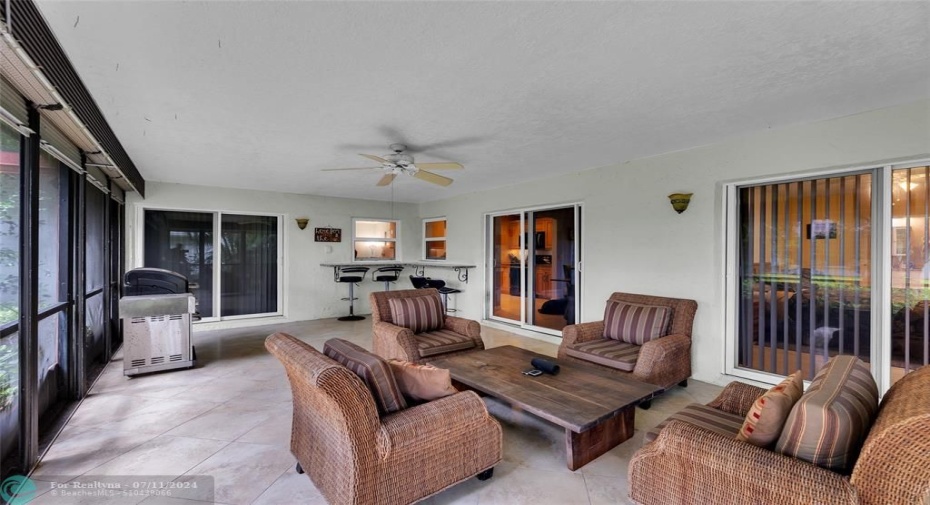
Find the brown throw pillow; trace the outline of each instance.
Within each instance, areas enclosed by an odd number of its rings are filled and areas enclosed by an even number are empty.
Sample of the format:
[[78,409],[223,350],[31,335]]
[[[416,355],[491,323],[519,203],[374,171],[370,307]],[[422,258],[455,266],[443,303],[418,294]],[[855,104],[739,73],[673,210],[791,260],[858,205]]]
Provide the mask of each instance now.
[[429,401],[444,397],[459,392],[451,385],[451,375],[449,370],[438,368],[428,364],[422,365],[391,359],[389,363],[402,394],[410,400],[419,401]]
[[766,447],[773,443],[780,435],[785,422],[793,407],[803,393],[803,386],[802,373],[799,369],[757,399],[749,410],[736,439],[761,447]]
[[352,371],[361,378],[371,392],[378,410],[381,415],[387,414],[405,409],[407,405],[398,386],[391,368],[385,360],[359,346],[345,340],[334,338],[324,343],[324,354]]
[[444,319],[443,311],[440,298],[436,296],[419,296],[410,298],[394,298],[388,300],[392,320],[395,325],[410,329],[414,334],[437,330],[443,327]]
[[649,341],[666,335],[671,316],[671,311],[670,307],[641,305],[609,300],[605,308],[604,325],[604,337],[632,344],[641,345]]

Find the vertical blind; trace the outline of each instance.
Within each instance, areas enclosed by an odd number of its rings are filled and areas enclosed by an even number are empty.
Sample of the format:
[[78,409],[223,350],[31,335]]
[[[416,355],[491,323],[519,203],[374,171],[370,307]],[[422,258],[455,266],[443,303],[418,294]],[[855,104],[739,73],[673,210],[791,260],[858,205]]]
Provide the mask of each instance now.
[[809,380],[829,357],[838,354],[852,354],[869,361],[871,338],[870,282],[871,248],[871,174],[865,173],[839,177],[746,187],[739,189],[740,229],[740,287],[738,351],[738,366],[786,376],[799,368]]

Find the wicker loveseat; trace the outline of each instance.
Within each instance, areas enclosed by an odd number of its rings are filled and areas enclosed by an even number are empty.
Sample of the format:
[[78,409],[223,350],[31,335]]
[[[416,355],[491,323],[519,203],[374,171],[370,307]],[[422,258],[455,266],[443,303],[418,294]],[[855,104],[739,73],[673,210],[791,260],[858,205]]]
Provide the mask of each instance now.
[[[697,308],[696,302],[691,300],[617,292],[611,295],[609,300],[628,304],[667,307],[671,309],[671,315],[666,334],[641,345],[612,342],[604,336],[605,330],[604,320],[565,326],[558,354],[560,360],[598,364],[615,372],[629,375],[634,379],[668,388],[677,384],[685,386],[691,374],[691,340],[693,321]],[[616,346],[616,359],[611,359],[610,349],[588,351],[588,346],[601,342]],[[597,356],[597,351],[603,355]]]
[[287,334],[277,333],[266,338],[266,348],[284,364],[293,391],[293,421],[291,435],[291,450],[298,462],[298,471],[305,471],[330,504],[381,505],[413,503],[476,475],[486,478],[502,457],[502,432],[499,423],[489,415],[482,400],[473,392],[461,392],[380,417],[371,392],[355,373],[301,341]]
[[[630,498],[641,504],[761,503],[776,505],[789,504],[862,504],[877,505],[930,503],[930,366],[926,366],[899,379],[883,398],[860,451],[850,453],[851,475],[831,470],[766,448],[735,440],[733,435],[724,434],[726,424],[736,423],[735,431],[756,399],[767,390],[738,382],[729,383],[716,400],[705,406],[694,404],[683,409],[692,411],[688,417],[677,414],[665,423],[654,440],[646,443],[632,458],[629,467]],[[710,425],[702,425],[700,410],[721,413]],[[822,442],[837,429],[813,433]]]
[[440,292],[433,288],[421,289],[400,290],[370,293],[370,299],[372,311],[373,347],[375,353],[387,359],[397,359],[414,363],[423,363],[465,352],[470,352],[485,349],[480,333],[480,326],[477,321],[444,315],[442,327],[434,331],[415,333],[410,329],[397,325],[393,320],[389,300],[433,297],[441,308]]

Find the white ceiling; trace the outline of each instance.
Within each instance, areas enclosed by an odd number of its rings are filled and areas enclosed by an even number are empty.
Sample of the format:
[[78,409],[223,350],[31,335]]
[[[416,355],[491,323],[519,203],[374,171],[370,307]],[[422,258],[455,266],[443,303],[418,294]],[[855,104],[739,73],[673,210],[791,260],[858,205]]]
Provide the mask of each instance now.
[[38,1],[40,8],[130,156],[147,180],[387,200],[391,189],[374,187],[380,173],[319,172],[324,168],[372,165],[355,153],[386,154],[389,143],[403,141],[414,147],[433,146],[416,156],[419,162],[452,160],[465,164],[465,171],[443,172],[457,181],[446,189],[404,176],[396,180],[397,201],[427,201],[706,144],[759,130],[841,116],[930,97],[930,3],[671,2],[543,3],[511,2],[302,2]]

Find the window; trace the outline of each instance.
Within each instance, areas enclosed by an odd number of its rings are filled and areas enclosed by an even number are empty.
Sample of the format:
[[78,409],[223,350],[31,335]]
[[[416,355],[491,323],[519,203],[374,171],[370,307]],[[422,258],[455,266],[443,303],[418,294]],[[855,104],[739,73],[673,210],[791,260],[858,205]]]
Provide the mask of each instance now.
[[20,412],[19,381],[20,372],[18,323],[20,311],[19,264],[20,230],[20,150],[21,138],[19,132],[0,121],[0,459],[5,463],[19,454]]
[[447,223],[445,218],[424,219],[424,245],[423,249],[424,253],[424,259],[429,260],[443,260],[447,259],[446,235]]
[[891,317],[890,353],[892,381],[930,362],[930,286],[930,166],[893,169],[891,189],[891,219],[893,234],[890,313]]
[[69,195],[69,179],[72,173],[65,165],[43,150],[39,160],[39,185],[38,284],[39,310],[42,314],[38,326],[38,359],[39,415],[43,414],[57,401],[65,396],[62,386],[66,383],[65,374],[69,367],[67,350],[69,341],[68,296],[70,258],[68,249]]
[[[245,215],[226,213],[152,210],[147,208],[144,213],[145,228],[144,245],[144,266],[172,270],[186,277],[197,300],[199,312],[203,318],[267,315],[280,313],[280,278],[281,272],[279,216]],[[221,254],[219,265],[215,265],[213,253],[218,250]]]
[[353,234],[354,256],[355,261],[398,260],[397,253],[399,239],[398,234],[398,220],[353,219]]
[[[851,354],[869,363],[882,391],[910,371],[930,363],[930,182],[930,168],[923,163],[851,171],[819,178],[785,180],[772,183],[737,185],[730,187],[729,251],[730,265],[737,274],[728,288],[728,373],[762,381],[800,369],[809,381],[826,361],[838,354]],[[887,212],[879,201],[890,202]]]
[[234,316],[273,313],[278,312],[278,282],[277,269],[278,261],[277,218],[268,216],[222,214],[221,316]]
[[738,344],[738,367],[787,376],[800,368],[809,381],[830,357],[837,354],[852,354],[870,362],[871,328],[871,288],[871,173],[853,175],[744,187],[739,189],[740,226],[739,245],[740,278]]

